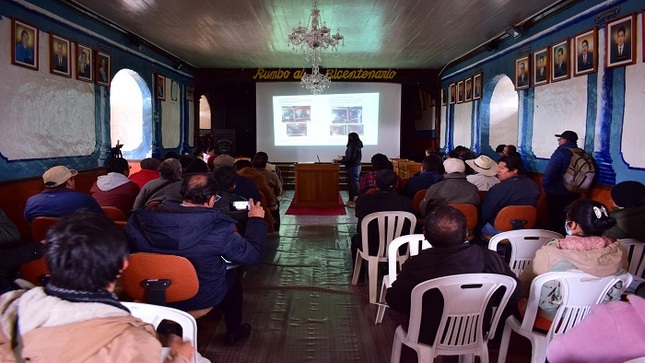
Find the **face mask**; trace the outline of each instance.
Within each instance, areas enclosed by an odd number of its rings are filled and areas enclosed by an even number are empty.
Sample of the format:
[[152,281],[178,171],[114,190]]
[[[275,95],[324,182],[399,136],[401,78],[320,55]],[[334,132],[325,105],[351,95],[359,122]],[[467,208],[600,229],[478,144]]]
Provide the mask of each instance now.
[[565,231],[568,236],[571,236],[572,234],[572,232],[567,228],[568,224],[569,223],[565,223],[564,228],[565,226]]

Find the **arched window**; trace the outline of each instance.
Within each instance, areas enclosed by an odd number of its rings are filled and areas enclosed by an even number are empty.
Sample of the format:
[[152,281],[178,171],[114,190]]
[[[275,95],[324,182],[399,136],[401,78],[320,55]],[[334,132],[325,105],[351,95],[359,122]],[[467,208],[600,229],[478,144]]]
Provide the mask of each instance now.
[[110,130],[111,146],[115,146],[118,142],[123,145],[121,150],[124,158],[131,160],[140,160],[151,156],[152,146],[152,112],[151,91],[138,73],[128,69],[123,69],[116,73],[111,83],[110,90]]
[[210,134],[211,126],[211,109],[208,101],[206,97],[202,95],[200,99],[199,108],[200,108],[199,125],[199,130],[209,130]]
[[518,142],[519,113],[518,94],[511,79],[508,76],[504,75],[497,79],[493,79],[492,82],[497,81],[490,102],[490,107],[489,142],[493,151],[498,144],[512,144],[517,146]]

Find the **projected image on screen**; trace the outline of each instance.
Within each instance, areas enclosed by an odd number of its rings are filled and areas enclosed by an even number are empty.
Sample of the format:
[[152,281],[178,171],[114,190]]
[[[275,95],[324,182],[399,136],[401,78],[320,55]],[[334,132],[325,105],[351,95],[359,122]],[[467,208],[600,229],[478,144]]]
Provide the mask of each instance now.
[[378,139],[379,93],[354,93],[356,94],[309,95],[273,96],[274,122],[274,141],[276,146],[345,145],[348,133],[357,132],[365,145],[375,145]]
[[269,153],[271,161],[281,162],[314,162],[318,160],[329,162],[345,152],[349,134],[356,131],[365,146],[362,150],[363,162],[369,162],[369,158],[376,153],[383,153],[389,157],[399,157],[400,149],[401,84],[392,83],[368,82],[333,82],[332,86],[321,95],[313,95],[307,90],[302,88],[299,82],[257,82],[256,87],[256,149]]

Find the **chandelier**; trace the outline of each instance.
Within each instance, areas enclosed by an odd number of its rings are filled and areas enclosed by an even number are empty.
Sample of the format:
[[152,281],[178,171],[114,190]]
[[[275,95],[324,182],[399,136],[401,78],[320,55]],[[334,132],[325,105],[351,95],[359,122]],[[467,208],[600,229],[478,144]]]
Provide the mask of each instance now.
[[331,79],[329,75],[325,74],[324,75],[319,73],[319,66],[313,63],[311,75],[306,73],[302,76],[301,81],[301,86],[306,89],[310,91],[315,95],[320,95],[325,89],[329,88],[331,83]]
[[[315,0],[308,22],[307,27],[303,27],[299,20],[298,26],[293,28],[292,32],[288,37],[288,45],[293,48],[296,52],[303,52],[307,61],[311,61],[315,65],[321,62],[322,53],[330,50],[337,53],[338,49],[338,45],[342,42],[341,46],[344,46],[344,36],[340,34],[338,29],[336,34],[332,35],[330,28],[326,26],[326,22],[322,22],[322,26],[320,26],[320,11],[317,7],[319,1]],[[311,24],[311,30],[307,29]]]

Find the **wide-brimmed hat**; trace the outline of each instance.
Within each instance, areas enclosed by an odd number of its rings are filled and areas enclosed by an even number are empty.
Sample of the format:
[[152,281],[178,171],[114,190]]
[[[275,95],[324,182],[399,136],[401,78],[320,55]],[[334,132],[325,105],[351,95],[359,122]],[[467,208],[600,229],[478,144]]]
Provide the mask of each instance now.
[[485,155],[481,155],[475,159],[466,160],[465,163],[478,173],[487,176],[495,176],[497,172],[497,163],[489,157]]
[[75,169],[69,169],[64,166],[54,166],[46,171],[43,175],[43,181],[46,187],[55,187],[64,184],[68,180],[79,173]]

